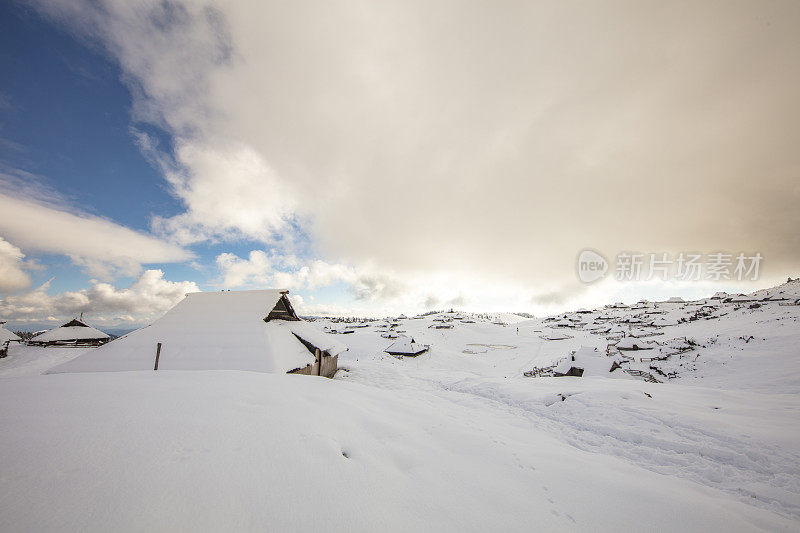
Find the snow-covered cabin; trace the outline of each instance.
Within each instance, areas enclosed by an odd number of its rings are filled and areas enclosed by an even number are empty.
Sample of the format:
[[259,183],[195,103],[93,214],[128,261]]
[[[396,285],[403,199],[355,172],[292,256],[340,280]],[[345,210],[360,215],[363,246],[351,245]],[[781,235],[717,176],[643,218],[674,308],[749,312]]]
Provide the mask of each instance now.
[[756,298],[743,294],[738,294],[730,296],[723,301],[726,303],[751,303],[756,301]]
[[158,370],[235,370],[318,375],[332,377],[337,369],[338,355],[348,349],[315,326],[298,318],[287,296],[288,290],[253,290],[191,293],[154,323],[55,368],[51,372],[85,372],[146,370],[154,368],[157,344],[161,343]]
[[400,338],[387,348],[386,348],[385,352],[391,355],[400,356],[410,356],[415,357],[428,351],[429,346],[416,343],[413,337],[400,337]]
[[578,377],[599,375],[602,376],[614,371],[620,367],[619,363],[599,352],[593,347],[581,346],[579,350],[557,364],[553,370],[553,377],[573,376]]
[[28,341],[28,345],[39,346],[98,346],[107,343],[110,339],[109,335],[91,326],[76,318],[60,326],[36,335]]
[[625,350],[630,351],[651,349],[657,347],[657,343],[651,341],[643,340],[632,337],[625,337],[614,345],[619,350]]
[[7,342],[18,342],[21,340],[19,336],[9,330],[5,328],[6,321],[0,321],[0,347]]

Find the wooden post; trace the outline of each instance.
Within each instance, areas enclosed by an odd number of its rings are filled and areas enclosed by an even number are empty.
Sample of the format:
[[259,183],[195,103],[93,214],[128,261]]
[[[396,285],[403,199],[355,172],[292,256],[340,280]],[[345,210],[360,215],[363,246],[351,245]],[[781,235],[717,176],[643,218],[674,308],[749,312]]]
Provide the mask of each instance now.
[[158,341],[157,345],[156,356],[155,360],[154,371],[157,371],[158,369],[159,360],[162,343]]
[[321,377],[322,367],[322,361],[321,354],[319,349],[315,349],[315,358],[317,362],[318,366],[317,375]]

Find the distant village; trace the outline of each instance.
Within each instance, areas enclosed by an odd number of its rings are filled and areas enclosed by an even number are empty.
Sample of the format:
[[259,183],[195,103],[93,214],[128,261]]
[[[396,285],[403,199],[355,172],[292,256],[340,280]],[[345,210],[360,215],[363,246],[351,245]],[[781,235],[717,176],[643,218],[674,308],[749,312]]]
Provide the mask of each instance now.
[[[452,309],[378,319],[364,318],[300,318],[294,310],[287,290],[227,291],[189,294],[156,322],[116,339],[77,317],[51,329],[34,333],[11,332],[0,322],[0,357],[7,357],[12,344],[46,350],[76,348],[88,349],[83,354],[53,368],[51,372],[180,369],[231,369],[306,374],[333,377],[339,368],[338,356],[349,349],[347,342],[339,342],[336,337],[369,335],[374,341],[388,343],[381,348],[384,353],[397,358],[416,357],[435,351],[436,342],[419,338],[430,336],[425,331],[442,332],[455,331],[494,338],[490,328],[515,328],[516,334],[534,335],[546,343],[557,343],[580,336],[591,341],[548,362],[523,371],[526,377],[580,377],[593,375],[620,376],[657,383],[676,378],[683,371],[691,369],[708,339],[699,340],[682,333],[679,326],[699,321],[715,320],[741,310],[754,311],[766,306],[800,306],[797,288],[800,281],[789,279],[785,285],[747,295],[718,292],[709,298],[688,302],[676,296],[660,303],[643,300],[631,305],[619,302],[595,310],[583,309],[537,319],[526,313],[468,313]],[[517,349],[516,345],[500,343],[464,342],[463,354],[483,353],[489,349]],[[441,341],[451,345],[457,337]]]

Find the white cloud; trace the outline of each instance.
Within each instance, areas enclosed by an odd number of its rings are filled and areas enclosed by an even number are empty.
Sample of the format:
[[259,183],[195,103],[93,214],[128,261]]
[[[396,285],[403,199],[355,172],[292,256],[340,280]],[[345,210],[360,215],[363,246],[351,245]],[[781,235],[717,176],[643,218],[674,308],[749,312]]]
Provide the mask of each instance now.
[[31,285],[31,280],[25,269],[24,255],[20,249],[0,237],[0,292],[15,291],[27,288]]
[[92,275],[107,280],[120,275],[132,276],[141,272],[141,264],[186,261],[193,257],[191,253],[177,245],[166,242],[151,235],[133,230],[106,219],[84,213],[74,207],[45,186],[36,186],[30,177],[23,182],[16,176],[3,171],[0,175],[0,235],[14,243],[28,253],[38,252],[65,255]]
[[267,242],[271,241],[274,235],[285,231],[295,207],[293,196],[284,181],[280,180],[259,154],[245,145],[233,146],[199,146],[195,143],[184,143],[176,149],[174,164],[163,165],[165,176],[171,185],[174,193],[186,206],[186,212],[170,218],[154,217],[152,226],[156,232],[182,244],[187,244],[217,239],[247,237]]
[[6,296],[0,300],[0,316],[12,320],[54,320],[86,313],[87,318],[109,322],[140,322],[155,318],[169,309],[182,299],[187,293],[200,291],[198,287],[193,281],[173,282],[164,279],[164,273],[159,270],[145,270],[128,288],[119,288],[107,283],[95,282],[88,288],[77,291],[68,291],[53,295],[48,293],[51,280],[31,291],[17,295]]
[[302,261],[295,256],[289,255],[269,254],[260,250],[253,250],[246,260],[228,252],[218,255],[216,261],[221,277],[220,286],[226,288],[259,287],[267,287],[293,289],[315,289],[341,283],[348,285],[354,298],[361,301],[390,300],[402,295],[406,285],[397,276],[386,272],[379,272],[368,266],[356,268],[352,266],[341,264],[333,264],[320,260]]
[[[326,275],[350,283],[363,298],[396,298],[396,278],[421,302],[431,295],[445,303],[463,294],[476,300],[498,281],[517,303],[574,283],[573,256],[588,245],[603,252],[762,251],[766,270],[783,275],[800,260],[797,172],[800,162],[793,141],[800,137],[795,98],[800,89],[800,3],[757,4],[751,2],[651,3],[538,2],[490,7],[487,3],[441,2],[316,3],[195,1],[160,3],[54,0],[36,4],[58,21],[100,40],[121,66],[135,99],[135,118],[165,127],[177,142],[164,174],[187,211],[170,219],[154,219],[154,229],[180,242],[244,237],[275,243],[294,235],[299,220],[325,264],[305,271],[279,266],[266,280],[302,286],[323,282]],[[260,283],[259,265],[241,265],[231,257],[229,284]]]
[[[399,273],[369,265],[356,266],[315,260],[304,260],[292,255],[269,254],[260,250],[253,250],[245,259],[229,252],[218,255],[216,261],[220,276],[218,286],[225,288],[283,288],[293,290],[313,290],[340,284],[348,288],[354,305],[306,304],[305,309],[318,311],[335,308],[337,315],[349,309],[354,312],[369,310],[381,314],[383,309],[391,308],[405,312],[441,306],[487,310],[491,309],[508,310],[509,306],[521,310],[527,309],[530,303],[515,285],[466,276],[462,273],[444,272],[433,272]],[[464,294],[475,294],[476,298],[468,298]]]
[[255,285],[267,286],[271,284],[272,263],[265,251],[255,250],[250,252],[248,259],[242,259],[231,253],[224,253],[217,256],[216,263],[222,275],[220,286],[226,288],[236,288]]

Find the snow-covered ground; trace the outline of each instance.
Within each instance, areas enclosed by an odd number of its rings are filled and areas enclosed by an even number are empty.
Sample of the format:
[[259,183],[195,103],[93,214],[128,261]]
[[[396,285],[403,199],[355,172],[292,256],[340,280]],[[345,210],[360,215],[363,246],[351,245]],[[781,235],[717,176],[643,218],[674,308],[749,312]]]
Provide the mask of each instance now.
[[[662,303],[530,319],[508,315],[487,318],[457,313],[375,322],[334,337],[351,348],[340,356],[336,379],[236,371],[166,371],[36,375],[79,354],[80,350],[11,346],[9,358],[0,361],[0,530],[408,530],[444,531],[523,530],[793,530],[800,526],[800,306],[786,305],[800,296],[800,283],[794,282],[754,296],[788,298],[774,301]],[[605,374],[589,364],[583,377],[547,377],[549,369],[583,346],[598,347],[597,357],[620,362],[620,368]],[[383,352],[399,333],[431,348],[419,357],[394,357]],[[620,338],[647,344],[648,350],[616,350]],[[339,331],[350,325],[322,319],[317,325]],[[565,340],[544,340],[549,333],[567,333]]]
[[93,349],[88,347],[53,347],[45,348],[22,345],[18,343],[10,343],[8,357],[0,359],[0,378],[39,375],[56,366],[69,361]]

